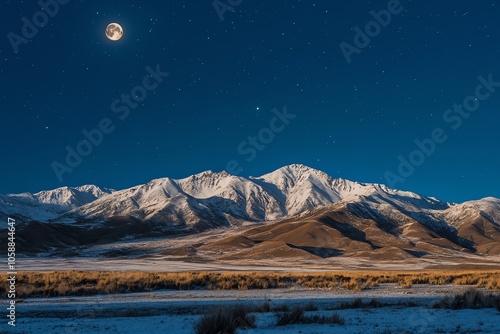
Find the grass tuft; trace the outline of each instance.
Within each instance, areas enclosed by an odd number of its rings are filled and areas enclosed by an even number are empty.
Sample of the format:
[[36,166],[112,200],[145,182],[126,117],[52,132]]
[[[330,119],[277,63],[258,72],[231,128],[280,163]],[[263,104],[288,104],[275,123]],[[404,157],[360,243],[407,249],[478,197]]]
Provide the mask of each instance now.
[[218,309],[215,311],[204,315],[194,326],[195,334],[235,334],[238,328],[255,328],[255,317],[248,315],[248,308],[243,305],[235,305],[234,307],[227,309]]
[[311,315],[305,315],[304,308],[298,307],[294,307],[291,311],[285,312],[281,312],[276,313],[277,321],[276,326],[283,326],[295,324],[335,324],[344,325],[346,320],[336,313],[329,316]]
[[440,300],[432,305],[433,308],[452,309],[456,310],[459,309],[470,309],[493,308],[500,309],[500,296],[490,293],[475,289],[476,288],[470,288],[463,293],[452,296],[448,296],[444,297]]

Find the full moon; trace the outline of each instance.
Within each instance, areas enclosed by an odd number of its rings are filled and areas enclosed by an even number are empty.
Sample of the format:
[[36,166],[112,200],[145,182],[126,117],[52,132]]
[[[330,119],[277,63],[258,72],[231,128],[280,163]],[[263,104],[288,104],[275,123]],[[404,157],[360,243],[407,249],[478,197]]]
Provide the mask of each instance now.
[[117,41],[121,39],[123,35],[124,32],[122,27],[117,23],[110,23],[106,28],[105,33],[108,38],[109,39],[113,41]]

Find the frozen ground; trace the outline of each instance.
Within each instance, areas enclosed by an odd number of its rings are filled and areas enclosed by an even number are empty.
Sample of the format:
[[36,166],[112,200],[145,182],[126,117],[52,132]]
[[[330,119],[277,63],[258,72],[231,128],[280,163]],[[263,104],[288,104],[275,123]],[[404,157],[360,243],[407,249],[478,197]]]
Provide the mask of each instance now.
[[[410,289],[403,289],[392,284],[361,292],[295,289],[283,290],[220,291],[161,291],[157,292],[86,297],[76,297],[41,299],[27,299],[17,305],[18,322],[14,332],[5,325],[0,327],[0,332],[27,333],[132,333],[158,333],[193,334],[193,324],[208,310],[220,307],[227,307],[233,304],[259,305],[265,300],[270,300],[272,306],[285,304],[291,306],[305,304],[312,300],[320,310],[311,313],[328,315],[337,312],[345,319],[345,325],[294,325],[282,327],[275,326],[276,319],[274,313],[255,313],[257,328],[240,330],[241,334],[288,333],[319,334],[342,333],[382,334],[423,333],[500,333],[500,313],[494,309],[466,310],[437,310],[427,307],[435,300],[446,294],[461,292],[467,287],[447,286],[416,286]],[[359,296],[368,302],[371,298],[392,305],[381,308],[333,310],[341,301],[350,301]]]
[[456,258],[424,259],[409,259],[402,261],[376,261],[365,259],[342,257],[315,262],[302,261],[297,259],[289,260],[272,259],[256,261],[247,261],[231,262],[218,260],[198,262],[178,260],[170,256],[164,256],[125,258],[73,257],[75,258],[45,257],[19,257],[17,263],[18,271],[49,271],[60,270],[107,271],[142,271],[165,272],[208,271],[257,271],[318,272],[341,270],[416,270],[432,269],[463,270],[479,269],[486,270],[498,270],[500,266],[500,256],[484,258],[470,256],[467,261],[460,262]]

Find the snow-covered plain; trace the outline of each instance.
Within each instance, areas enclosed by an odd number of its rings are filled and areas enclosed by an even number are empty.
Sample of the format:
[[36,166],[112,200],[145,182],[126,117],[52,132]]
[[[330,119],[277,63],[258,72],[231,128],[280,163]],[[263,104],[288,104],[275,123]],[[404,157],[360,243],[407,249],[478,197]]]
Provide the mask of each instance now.
[[462,270],[469,268],[488,270],[497,270],[500,266],[500,256],[484,258],[472,256],[462,261],[452,258],[448,260],[442,258],[438,259],[410,259],[403,261],[381,261],[375,262],[368,259],[352,258],[337,258],[333,260],[313,263],[299,260],[295,262],[277,259],[254,261],[230,261],[196,262],[178,261],[169,256],[159,256],[157,257],[121,258],[104,258],[86,257],[64,258],[32,257],[20,257],[17,267],[19,271],[57,271],[72,270],[95,271],[132,271],[171,272],[211,271],[282,272],[316,272],[354,270],[394,270],[398,271],[435,269]]
[[[464,310],[436,310],[428,306],[445,294],[461,292],[467,287],[447,286],[417,286],[411,289],[402,289],[392,285],[385,285],[380,287],[362,292],[294,289],[290,290],[216,291],[166,291],[106,296],[56,298],[48,299],[27,299],[18,305],[18,321],[14,332],[25,333],[134,333],[162,333],[189,334],[193,333],[193,326],[204,312],[214,308],[229,307],[234,304],[257,305],[268,299],[272,306],[287,305],[291,307],[305,304],[312,301],[318,306],[318,311],[306,312],[310,314],[329,315],[336,312],[345,319],[345,325],[303,325],[275,326],[276,318],[275,313],[255,313],[257,327],[252,329],[241,329],[240,333],[264,334],[271,333],[302,333],[306,334],[353,333],[395,334],[409,333],[500,333],[500,313],[494,309]],[[356,296],[368,301],[372,298],[391,305],[381,308],[332,310],[342,301],[352,301]],[[412,302],[412,306],[403,305]]]

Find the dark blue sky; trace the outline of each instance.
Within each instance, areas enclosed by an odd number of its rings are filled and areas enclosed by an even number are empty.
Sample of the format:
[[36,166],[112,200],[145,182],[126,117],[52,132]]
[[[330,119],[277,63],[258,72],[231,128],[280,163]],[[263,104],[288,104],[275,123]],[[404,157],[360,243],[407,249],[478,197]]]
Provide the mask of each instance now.
[[[240,175],[259,175],[291,163],[302,163],[322,170],[334,176],[358,181],[388,183],[387,171],[400,178],[392,186],[451,201],[461,201],[489,196],[500,197],[499,157],[500,93],[491,85],[480,89],[482,101],[471,99],[480,83],[478,76],[500,82],[500,4],[493,1],[401,1],[398,7],[391,1],[242,1],[220,19],[210,0],[196,1],[66,1],[46,24],[14,51],[11,41],[14,34],[22,37],[23,15],[31,22],[45,18],[36,1],[5,1],[1,1],[0,87],[1,133],[0,193],[35,191],[69,185],[95,184],[120,189],[165,176],[179,178],[208,169],[218,171],[226,169],[228,161],[236,160],[243,170]],[[357,42],[368,44],[351,55],[351,63],[347,62],[340,47],[341,42],[354,46],[355,27],[362,29],[375,18],[369,12],[387,9],[389,5],[393,11],[390,23],[381,29],[371,25],[369,44],[362,38]],[[97,129],[103,120],[109,133],[94,137],[95,145],[87,141],[79,148],[93,151],[71,167],[66,163],[67,146],[76,150],[85,137],[82,131]],[[439,127],[447,140],[436,144],[432,154],[416,153],[416,141],[432,137],[432,132]],[[141,88],[148,67],[157,70],[170,73],[151,92]],[[108,41],[104,34],[106,24],[119,22],[126,32],[119,42]],[[119,99],[133,91],[138,96],[147,91],[147,96],[133,109]],[[418,164],[410,174],[398,172],[399,156]],[[474,112],[446,112],[456,104],[462,104],[466,98],[473,105]],[[281,120],[272,121],[278,110],[282,113],[285,106],[288,114],[295,115],[284,127]],[[145,84],[151,86],[157,81],[150,76]],[[54,161],[59,168],[59,179],[54,170]],[[256,136],[253,145],[248,136]]]

